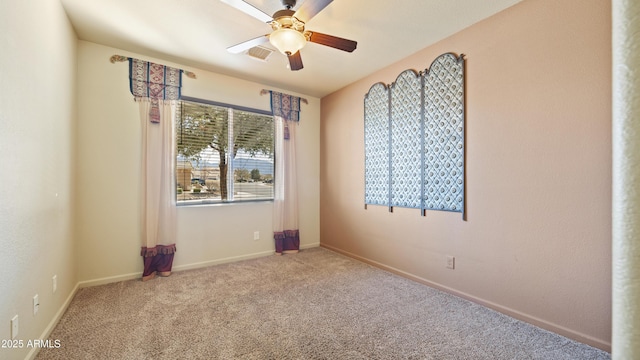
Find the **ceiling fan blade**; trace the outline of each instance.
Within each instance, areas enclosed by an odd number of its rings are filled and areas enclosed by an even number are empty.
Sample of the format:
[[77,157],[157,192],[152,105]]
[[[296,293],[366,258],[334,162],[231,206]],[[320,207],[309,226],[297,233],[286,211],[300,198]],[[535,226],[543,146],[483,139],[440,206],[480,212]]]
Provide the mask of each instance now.
[[251,48],[262,44],[268,42],[268,35],[263,35],[263,36],[252,39],[235,45],[227,48],[227,51],[234,54],[238,54],[243,52]]
[[303,67],[302,59],[301,58],[300,51],[299,51],[294,54],[288,56],[291,71],[296,71],[302,69]]
[[241,0],[221,0],[222,2],[227,4],[263,22],[267,23],[273,20],[271,16],[265,13],[252,5]]
[[300,7],[294,14],[293,16],[302,21],[306,23],[313,17],[321,11],[334,0],[305,0]]
[[357,46],[357,42],[350,40],[329,35],[321,33],[309,31],[309,41],[341,50],[349,52],[353,52]]

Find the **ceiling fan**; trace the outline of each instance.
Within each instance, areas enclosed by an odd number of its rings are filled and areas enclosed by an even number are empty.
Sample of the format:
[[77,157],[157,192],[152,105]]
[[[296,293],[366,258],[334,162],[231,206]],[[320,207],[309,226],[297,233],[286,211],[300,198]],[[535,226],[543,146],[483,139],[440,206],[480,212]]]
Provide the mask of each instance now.
[[285,9],[275,12],[272,17],[252,5],[242,0],[220,0],[255,18],[270,25],[273,31],[269,34],[264,35],[227,48],[229,52],[236,54],[241,53],[253,47],[269,42],[288,58],[291,71],[303,69],[303,65],[299,50],[305,46],[307,42],[312,42],[352,53],[356,48],[358,42],[313,31],[305,30],[305,24],[314,16],[330,4],[334,0],[305,0],[297,11],[291,10],[296,4],[296,0],[281,0]]

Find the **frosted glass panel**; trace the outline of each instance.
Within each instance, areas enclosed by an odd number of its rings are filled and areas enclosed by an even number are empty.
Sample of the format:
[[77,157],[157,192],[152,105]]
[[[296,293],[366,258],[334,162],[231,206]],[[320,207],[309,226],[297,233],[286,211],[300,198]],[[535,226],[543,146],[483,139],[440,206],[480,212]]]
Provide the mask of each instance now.
[[389,95],[387,87],[383,83],[378,83],[372,86],[365,98],[365,122],[364,126],[365,134],[365,203],[376,205],[388,205],[389,201]]
[[419,75],[412,70],[407,70],[399,75],[395,82],[391,86],[391,206],[414,208],[421,208],[421,201],[422,135],[421,94],[421,80]]
[[465,198],[464,99],[464,59],[447,52],[435,59],[429,68],[419,73],[409,70],[403,71],[389,87],[379,82],[371,87],[365,98],[365,204],[415,208],[426,210],[438,210],[464,213]]
[[464,201],[464,90],[463,63],[450,54],[444,54],[436,59],[428,70],[424,71],[424,99],[425,129],[424,136],[425,142],[424,191],[424,209],[455,211],[463,211]]

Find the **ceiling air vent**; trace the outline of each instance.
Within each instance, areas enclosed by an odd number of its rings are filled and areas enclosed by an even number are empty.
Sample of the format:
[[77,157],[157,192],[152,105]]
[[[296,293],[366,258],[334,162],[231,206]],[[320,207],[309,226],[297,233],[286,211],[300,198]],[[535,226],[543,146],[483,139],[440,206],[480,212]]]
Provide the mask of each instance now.
[[267,48],[260,46],[256,46],[251,48],[247,51],[247,55],[252,58],[262,61],[266,61],[268,58],[274,51],[268,48]]

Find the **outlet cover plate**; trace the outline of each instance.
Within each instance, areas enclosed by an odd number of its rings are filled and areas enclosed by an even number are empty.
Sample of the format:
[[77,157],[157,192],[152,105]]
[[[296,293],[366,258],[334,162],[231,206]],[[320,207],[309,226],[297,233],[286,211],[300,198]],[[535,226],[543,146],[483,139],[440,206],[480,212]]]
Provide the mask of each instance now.
[[33,314],[34,316],[37,315],[39,308],[39,297],[37,293],[33,298]]
[[18,315],[15,315],[11,320],[11,339],[15,339],[17,337],[19,329],[19,326]]
[[450,269],[455,269],[455,257],[453,256],[447,256],[447,260],[446,267]]

